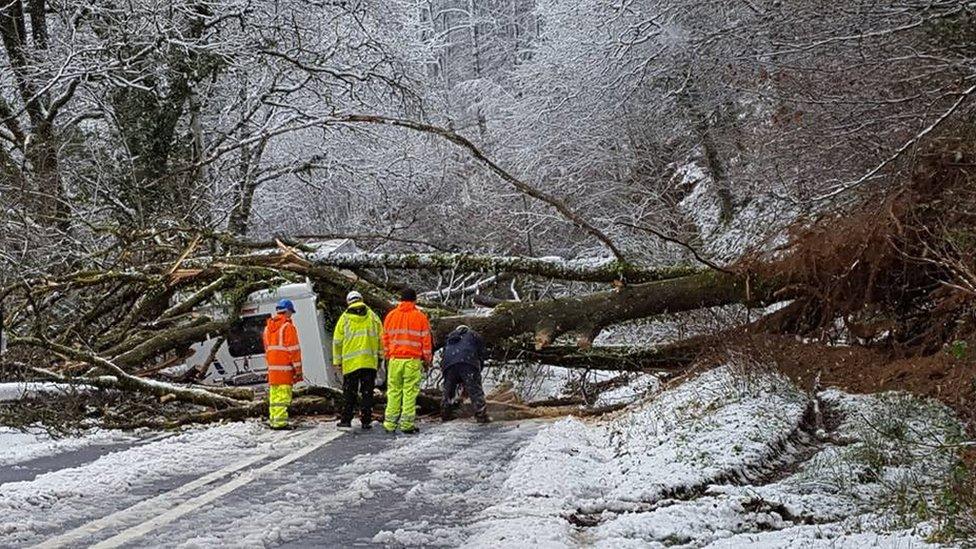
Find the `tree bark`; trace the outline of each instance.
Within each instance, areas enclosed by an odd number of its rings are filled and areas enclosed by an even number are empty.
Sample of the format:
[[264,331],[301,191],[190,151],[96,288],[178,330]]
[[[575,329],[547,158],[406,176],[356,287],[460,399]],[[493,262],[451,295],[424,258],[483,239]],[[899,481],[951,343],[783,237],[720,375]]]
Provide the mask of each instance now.
[[774,295],[779,286],[771,282],[762,283],[740,276],[711,271],[694,275],[644,284],[622,287],[612,291],[595,293],[579,297],[565,298],[536,302],[509,302],[498,305],[487,316],[473,315],[436,318],[432,323],[436,338],[439,342],[458,325],[465,324],[479,331],[488,342],[497,341],[526,333],[535,333],[535,347],[541,349],[549,345],[560,335],[571,333],[576,335],[581,346],[586,347],[599,332],[608,325],[670,313],[745,302],[762,303],[790,298],[785,295]]
[[603,347],[586,350],[570,346],[553,346],[538,350],[497,346],[493,352],[493,358],[500,361],[522,360],[566,368],[629,372],[650,372],[673,373],[680,372],[691,366],[703,351],[713,342],[712,338],[692,338],[660,347],[644,349]]

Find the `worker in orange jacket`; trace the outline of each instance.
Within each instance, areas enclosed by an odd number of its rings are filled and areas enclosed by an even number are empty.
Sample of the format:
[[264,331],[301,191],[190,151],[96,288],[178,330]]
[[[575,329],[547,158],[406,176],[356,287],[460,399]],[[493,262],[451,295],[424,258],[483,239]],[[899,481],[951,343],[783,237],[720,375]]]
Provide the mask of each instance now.
[[297,330],[292,321],[292,316],[295,312],[295,307],[291,300],[283,299],[276,304],[276,314],[267,321],[263,337],[268,374],[269,394],[269,423],[271,428],[277,430],[294,428],[288,424],[288,408],[292,399],[292,385],[303,380],[302,359]]
[[383,345],[387,361],[387,403],[383,428],[389,433],[394,433],[398,427],[406,434],[418,434],[419,430],[415,424],[416,412],[416,399],[419,394],[423,370],[431,367],[433,350],[431,332],[428,317],[416,307],[416,293],[413,289],[407,288],[401,292],[399,305],[385,317],[383,332]]

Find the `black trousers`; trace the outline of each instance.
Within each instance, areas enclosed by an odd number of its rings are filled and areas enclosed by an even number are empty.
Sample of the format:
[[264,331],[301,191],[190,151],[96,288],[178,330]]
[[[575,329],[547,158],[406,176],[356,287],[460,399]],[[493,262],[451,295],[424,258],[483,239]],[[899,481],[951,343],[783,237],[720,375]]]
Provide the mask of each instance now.
[[481,371],[479,367],[467,364],[457,364],[446,367],[443,372],[444,386],[442,405],[442,413],[446,416],[452,416],[451,403],[459,386],[463,386],[471,401],[476,416],[486,416],[486,404],[482,381]]
[[344,405],[341,420],[346,423],[351,421],[357,406],[357,395],[361,420],[365,422],[372,421],[372,410],[374,402],[373,391],[378,370],[370,368],[361,368],[343,376],[343,395]]

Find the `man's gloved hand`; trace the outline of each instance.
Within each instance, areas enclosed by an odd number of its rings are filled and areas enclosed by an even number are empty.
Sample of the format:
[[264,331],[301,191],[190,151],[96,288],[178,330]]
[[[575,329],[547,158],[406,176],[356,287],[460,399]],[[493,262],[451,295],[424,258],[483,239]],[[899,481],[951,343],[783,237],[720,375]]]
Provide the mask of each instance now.
[[299,366],[295,368],[294,373],[294,378],[295,382],[300,382],[304,380],[303,371],[302,367]]

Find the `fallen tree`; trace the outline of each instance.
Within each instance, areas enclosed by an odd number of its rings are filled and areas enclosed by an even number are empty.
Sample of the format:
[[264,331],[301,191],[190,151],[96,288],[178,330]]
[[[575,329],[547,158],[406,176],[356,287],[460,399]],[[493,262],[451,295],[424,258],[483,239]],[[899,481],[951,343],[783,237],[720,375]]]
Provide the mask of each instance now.
[[[393,306],[395,285],[370,270],[491,273],[572,281],[579,294],[535,301],[490,300],[494,306],[489,312],[461,313],[445,308],[430,310],[437,342],[461,323],[479,330],[500,357],[575,368],[626,371],[681,371],[713,343],[706,339],[679,341],[658,349],[637,349],[622,353],[590,349],[596,336],[608,326],[667,314],[738,304],[753,306],[792,300],[791,304],[746,329],[825,338],[842,336],[877,343],[880,337],[902,352],[929,352],[973,332],[972,323],[963,322],[972,311],[975,292],[968,290],[976,264],[970,243],[976,223],[967,204],[976,205],[971,177],[955,156],[933,155],[921,164],[915,180],[881,200],[797,224],[787,244],[775,250],[757,253],[723,269],[656,268],[625,265],[617,259],[596,262],[467,254],[320,254],[314,245],[278,243],[277,249],[243,253],[193,231],[154,233],[126,241],[141,253],[120,250],[108,269],[91,268],[15,282],[0,290],[12,333],[10,350],[27,347],[45,352],[25,357],[25,362],[61,357],[52,369],[64,377],[92,376],[78,365],[82,362],[118,379],[119,388],[159,396],[171,394],[190,403],[222,411],[255,405],[204,389],[160,384],[132,375],[177,352],[209,335],[220,336],[240,314],[240,305],[250,292],[291,281],[310,279],[326,311],[340,310],[347,290],[360,289],[369,304],[382,313]],[[205,304],[226,310],[226,318],[206,318],[199,311]],[[575,348],[552,346],[563,336],[575,340]],[[589,284],[612,282],[610,289]]]

